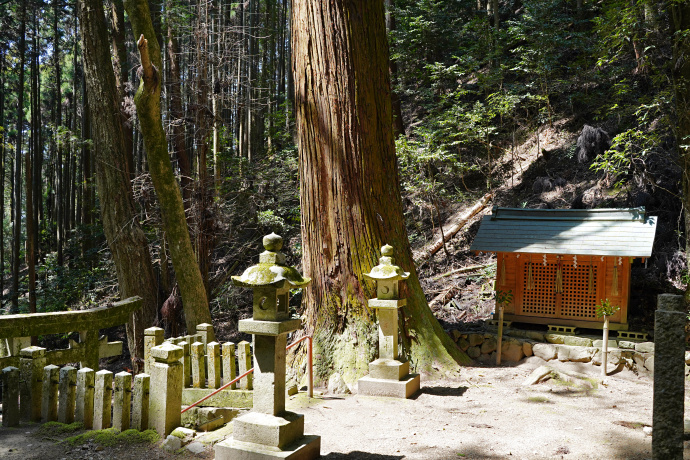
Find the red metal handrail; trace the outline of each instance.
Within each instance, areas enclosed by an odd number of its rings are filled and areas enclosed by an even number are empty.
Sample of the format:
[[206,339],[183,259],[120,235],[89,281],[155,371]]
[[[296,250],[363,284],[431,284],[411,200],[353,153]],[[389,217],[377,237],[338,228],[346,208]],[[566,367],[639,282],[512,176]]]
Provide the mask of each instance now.
[[[313,354],[312,336],[307,335],[294,342],[286,347],[286,351],[297,345],[301,342],[308,339],[308,397],[313,398]],[[225,384],[218,389],[182,410],[181,413],[183,413],[215,395],[221,391],[245,377],[254,371],[253,367],[241,375],[229,382]]]

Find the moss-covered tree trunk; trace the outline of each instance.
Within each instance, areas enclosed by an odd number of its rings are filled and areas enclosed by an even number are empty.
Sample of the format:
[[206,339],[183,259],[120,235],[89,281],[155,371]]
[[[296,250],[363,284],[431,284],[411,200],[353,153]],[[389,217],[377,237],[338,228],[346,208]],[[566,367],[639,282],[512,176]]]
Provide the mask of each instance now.
[[374,285],[363,278],[378,261],[380,247],[386,243],[394,246],[396,263],[411,274],[400,294],[409,300],[400,315],[403,349],[417,371],[428,373],[450,370],[469,360],[444,331],[428,307],[414,267],[404,222],[393,137],[387,43],[382,0],[326,0],[322,2],[295,0],[292,27],[293,66],[295,82],[296,117],[300,163],[300,183],[304,272],[314,280],[305,293],[307,332],[314,333],[319,377],[324,378],[333,371],[341,372],[348,383],[364,374],[377,349],[377,336],[375,318],[367,306],[367,299],[375,296]]
[[153,325],[158,306],[157,288],[146,238],[140,226],[134,203],[128,167],[127,153],[111,56],[102,1],[96,0],[79,0],[79,17],[82,27],[81,35],[87,91],[94,132],[94,160],[101,215],[104,230],[115,264],[121,297],[126,298],[137,295],[143,298],[143,308],[134,314],[127,326],[128,344],[132,356],[143,358],[143,341],[144,329]]
[[[688,56],[690,52],[690,2],[669,2],[672,31],[673,55],[672,69],[675,95],[676,121],[675,131],[682,171],[682,176],[684,215],[686,247],[686,258],[687,264],[690,268],[690,60]],[[685,294],[686,303],[690,303],[690,284],[688,284]]]
[[203,280],[194,253],[186,221],[181,192],[174,175],[167,147],[167,143],[161,117],[161,74],[162,64],[160,48],[157,40],[147,0],[125,0],[125,5],[137,42],[143,71],[140,86],[135,96],[135,102],[152,180],[160,205],[164,229],[169,242],[170,253],[182,299],[186,323],[188,331],[194,331],[198,323],[211,322],[209,306]]

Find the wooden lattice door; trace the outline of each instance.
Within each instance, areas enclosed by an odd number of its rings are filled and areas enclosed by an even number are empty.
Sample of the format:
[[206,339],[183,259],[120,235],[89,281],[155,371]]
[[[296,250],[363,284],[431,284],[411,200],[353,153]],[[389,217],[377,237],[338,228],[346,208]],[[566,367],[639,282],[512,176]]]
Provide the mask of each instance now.
[[528,288],[528,269],[529,263],[525,263],[521,271],[522,273],[522,297],[521,314],[529,316],[552,317],[556,317],[556,298],[554,286],[554,276],[557,264],[555,263],[531,263],[532,283],[532,289]]
[[[599,297],[598,292],[601,282],[599,278],[602,271],[598,263],[574,265],[572,261],[561,261],[562,293],[556,293],[556,275],[559,264],[557,258],[549,256],[545,263],[541,261],[531,263],[531,284],[529,277],[529,262],[522,263],[519,289],[521,301],[517,305],[516,313],[520,315],[569,319],[584,321],[597,321],[595,310],[595,306]],[[592,272],[592,285],[590,288],[590,268]]]

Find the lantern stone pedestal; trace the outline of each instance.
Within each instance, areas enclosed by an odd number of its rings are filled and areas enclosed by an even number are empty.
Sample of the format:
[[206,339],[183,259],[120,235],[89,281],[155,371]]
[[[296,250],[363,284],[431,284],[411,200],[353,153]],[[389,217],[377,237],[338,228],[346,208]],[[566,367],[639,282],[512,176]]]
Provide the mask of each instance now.
[[409,361],[400,361],[398,349],[398,310],[406,304],[406,299],[399,299],[398,289],[399,281],[407,279],[410,275],[394,264],[392,246],[387,245],[381,248],[382,255],[379,265],[373,268],[371,274],[364,274],[368,278],[377,282],[377,298],[369,300],[369,306],[377,311],[379,322],[379,358],[369,364],[369,375],[358,380],[358,393],[366,395],[408,398],[415,394],[420,388],[420,375],[409,373]]
[[290,318],[288,307],[288,297],[290,288],[306,286],[310,282],[310,278],[303,278],[294,268],[285,266],[285,256],[278,251],[282,248],[282,238],[274,234],[264,237],[265,252],[260,255],[260,263],[247,269],[241,277],[233,277],[234,285],[253,288],[253,318],[239,321],[238,330],[254,335],[254,379],[253,410],[233,420],[233,437],[215,445],[216,460],[264,460],[273,459],[310,460],[320,457],[320,436],[304,435],[304,415],[285,411],[285,386],[287,334],[301,328],[301,319]]

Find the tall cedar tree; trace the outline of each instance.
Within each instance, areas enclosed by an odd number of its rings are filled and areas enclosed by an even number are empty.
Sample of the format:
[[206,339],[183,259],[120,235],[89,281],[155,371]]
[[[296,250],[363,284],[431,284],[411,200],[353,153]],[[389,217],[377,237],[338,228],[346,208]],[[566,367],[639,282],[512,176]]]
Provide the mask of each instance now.
[[20,27],[18,49],[19,60],[18,65],[19,74],[17,92],[18,96],[16,129],[17,133],[14,167],[13,200],[13,223],[12,260],[12,295],[11,312],[19,313],[18,297],[19,299],[20,253],[21,231],[22,212],[21,207],[22,200],[21,187],[22,158],[24,123],[24,98],[26,27],[26,0],[22,0],[20,6]]
[[160,204],[163,223],[170,250],[171,257],[182,299],[186,323],[188,331],[194,331],[198,323],[211,323],[210,310],[206,291],[193,249],[187,225],[181,192],[174,175],[167,147],[167,141],[163,127],[161,115],[162,57],[148,4],[146,0],[125,0],[125,6],[135,35],[138,39],[138,46],[143,71],[140,86],[134,98],[147,157],[152,181]]
[[144,329],[151,326],[156,316],[158,304],[156,283],[146,237],[140,226],[133,199],[122,120],[120,116],[118,92],[116,86],[102,1],[96,0],[79,0],[79,18],[82,25],[81,35],[86,85],[94,132],[94,160],[96,172],[96,183],[101,205],[100,209],[104,232],[114,259],[120,291],[122,298],[138,295],[144,299],[143,308],[134,314],[127,326],[128,345],[132,356],[143,357],[143,341]]
[[385,243],[394,246],[396,263],[411,274],[400,294],[408,299],[400,315],[403,348],[417,371],[431,373],[435,370],[448,371],[469,360],[444,331],[429,309],[415,270],[403,218],[401,197],[393,136],[388,48],[386,34],[383,1],[357,0],[329,0],[321,2],[294,0],[292,41],[297,130],[300,165],[300,186],[304,272],[314,280],[306,292],[306,330],[314,333],[315,346],[324,366],[319,371],[321,378],[333,370],[341,372],[348,382],[365,373],[377,340],[372,312],[366,305],[367,299],[375,296],[374,285],[362,278],[377,262],[380,247]]
[[[672,69],[675,95],[677,124],[676,125],[676,137],[681,162],[683,195],[683,200],[686,243],[686,257],[690,267],[690,130],[690,61],[687,57],[690,52],[690,3],[674,0],[669,2],[671,22],[673,37],[673,62]],[[686,302],[690,302],[690,285],[689,283],[685,293]]]

